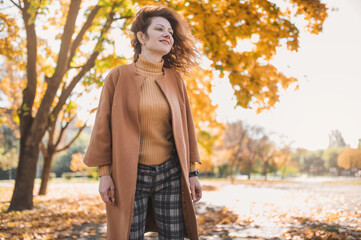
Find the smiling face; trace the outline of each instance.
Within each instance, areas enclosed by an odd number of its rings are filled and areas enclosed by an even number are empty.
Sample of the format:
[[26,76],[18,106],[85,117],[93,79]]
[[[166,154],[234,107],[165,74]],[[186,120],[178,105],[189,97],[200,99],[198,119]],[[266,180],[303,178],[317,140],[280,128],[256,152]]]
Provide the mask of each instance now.
[[141,50],[141,54],[148,58],[150,60],[156,61],[160,61],[163,56],[169,53],[174,43],[173,34],[173,30],[168,20],[162,17],[153,17],[149,26],[147,30],[147,34],[146,35],[141,32],[136,33],[139,41],[140,41],[142,45]]

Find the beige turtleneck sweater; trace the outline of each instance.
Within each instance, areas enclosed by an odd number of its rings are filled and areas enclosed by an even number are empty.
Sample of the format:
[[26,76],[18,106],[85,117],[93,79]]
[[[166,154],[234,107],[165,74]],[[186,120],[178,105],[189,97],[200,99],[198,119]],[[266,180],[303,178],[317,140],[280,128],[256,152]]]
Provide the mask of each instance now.
[[[140,147],[140,152],[138,162],[145,165],[157,165],[164,162],[170,158],[173,145],[173,140],[171,120],[171,111],[167,101],[161,90],[155,81],[155,80],[163,75],[163,59],[160,63],[155,63],[148,60],[140,54],[136,64],[135,62],[136,72],[146,77],[146,78],[141,87],[139,109],[140,132],[141,136]],[[107,175],[111,173],[111,165],[105,165],[103,166],[99,166],[99,176]],[[195,165],[194,162],[191,166],[191,171],[195,171]]]

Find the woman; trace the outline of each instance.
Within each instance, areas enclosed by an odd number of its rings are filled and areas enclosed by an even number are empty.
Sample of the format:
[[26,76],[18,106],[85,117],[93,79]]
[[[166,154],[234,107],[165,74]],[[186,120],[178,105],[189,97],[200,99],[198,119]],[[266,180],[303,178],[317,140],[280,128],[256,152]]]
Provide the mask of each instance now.
[[195,65],[196,53],[194,44],[184,22],[176,12],[168,8],[160,6],[148,6],[140,9],[136,14],[131,29],[134,34],[132,44],[135,53],[133,63],[116,67],[110,72],[104,82],[91,139],[84,161],[87,166],[98,166],[100,179],[99,191],[103,201],[106,203],[108,239],[144,239],[144,232],[151,231],[159,232],[159,239],[199,239],[193,202],[198,202],[202,195],[201,186],[198,180],[194,162],[201,163],[198,150],[193,120],[185,84],[178,71],[186,72],[191,65]]

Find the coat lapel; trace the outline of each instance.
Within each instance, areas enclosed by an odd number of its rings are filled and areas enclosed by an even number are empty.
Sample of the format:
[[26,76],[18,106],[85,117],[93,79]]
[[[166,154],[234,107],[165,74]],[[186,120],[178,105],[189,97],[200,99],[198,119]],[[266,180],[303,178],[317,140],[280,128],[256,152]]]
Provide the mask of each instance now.
[[134,79],[135,83],[138,93],[140,94],[141,87],[143,83],[145,80],[145,76],[143,76],[136,72],[135,68],[135,64],[133,61],[130,65],[130,70],[132,74],[130,74],[134,76]]
[[[170,90],[169,86],[171,79],[170,80],[171,74],[167,68],[163,68],[164,70],[164,75],[159,77],[155,81],[160,88],[169,104],[171,109],[171,111],[173,111],[174,105],[173,105],[171,100],[173,99]],[[136,72],[135,62],[130,63],[130,71],[131,71],[133,76],[134,76],[135,85],[137,89],[138,94],[140,94],[142,84],[143,84],[145,80],[145,76],[143,76]]]

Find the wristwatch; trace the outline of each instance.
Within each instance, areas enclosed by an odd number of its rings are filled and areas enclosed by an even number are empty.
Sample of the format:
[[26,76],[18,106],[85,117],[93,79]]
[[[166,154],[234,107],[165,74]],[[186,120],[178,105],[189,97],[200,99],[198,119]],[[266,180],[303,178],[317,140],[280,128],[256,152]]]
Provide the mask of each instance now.
[[199,176],[197,175],[199,175],[199,171],[197,170],[195,171],[193,171],[189,172],[189,177]]

